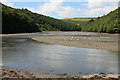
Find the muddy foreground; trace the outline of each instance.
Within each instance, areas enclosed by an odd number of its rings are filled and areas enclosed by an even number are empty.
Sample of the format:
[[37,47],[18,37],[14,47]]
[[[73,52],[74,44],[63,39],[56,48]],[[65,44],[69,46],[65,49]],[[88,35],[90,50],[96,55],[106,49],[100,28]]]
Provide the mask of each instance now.
[[40,79],[38,78],[45,79],[55,79],[59,80],[57,79],[70,80],[76,80],[74,79],[83,80],[88,80],[86,79],[93,80],[112,80],[110,79],[114,80],[118,80],[118,78],[120,75],[114,74],[106,74],[102,73],[100,74],[86,75],[71,76],[59,75],[49,75],[41,73],[37,73],[29,71],[21,70],[20,70],[13,68],[5,67],[1,66],[1,74],[2,72],[1,77],[2,79],[7,80],[12,79],[10,80],[15,79],[24,79],[22,78],[27,79],[34,79],[32,80],[36,79]]

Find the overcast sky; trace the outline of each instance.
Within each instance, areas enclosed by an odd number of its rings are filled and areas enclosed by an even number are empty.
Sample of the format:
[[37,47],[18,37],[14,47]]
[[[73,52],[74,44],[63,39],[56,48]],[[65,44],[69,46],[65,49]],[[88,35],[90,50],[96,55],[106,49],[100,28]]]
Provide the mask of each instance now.
[[0,2],[1,2],[9,6],[16,8],[27,8],[32,11],[37,13],[49,16],[56,18],[66,18],[81,17],[96,17],[104,15],[110,12],[111,11],[115,10],[118,6],[118,4],[119,0],[0,0]]

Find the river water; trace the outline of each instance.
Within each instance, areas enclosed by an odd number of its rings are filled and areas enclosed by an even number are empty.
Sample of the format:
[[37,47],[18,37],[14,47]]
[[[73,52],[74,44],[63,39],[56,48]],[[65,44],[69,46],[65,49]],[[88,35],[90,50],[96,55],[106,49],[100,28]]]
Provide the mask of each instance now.
[[[56,34],[54,33],[46,33],[48,34],[30,35],[26,35],[7,37],[3,37],[2,46],[2,52],[3,50],[2,57],[2,64],[6,66],[12,67],[20,69],[28,70],[36,72],[40,72],[48,74],[57,74],[66,73],[69,75],[89,74],[94,74],[105,73],[109,74],[110,73],[114,73],[114,74],[118,73],[118,52],[112,52],[114,51],[96,49],[80,48],[70,47],[66,46],[49,44],[43,43],[38,42],[30,39],[30,37],[42,36],[46,36]],[[84,34],[80,34],[76,33],[72,34],[69,35],[90,35],[88,33]],[[66,34],[68,35],[70,34]]]

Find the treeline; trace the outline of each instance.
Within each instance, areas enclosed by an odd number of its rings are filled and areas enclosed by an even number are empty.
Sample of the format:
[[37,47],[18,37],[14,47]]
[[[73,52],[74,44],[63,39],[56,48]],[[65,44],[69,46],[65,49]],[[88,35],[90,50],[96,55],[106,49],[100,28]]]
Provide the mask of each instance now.
[[81,27],[75,24],[71,23],[56,19],[52,18],[48,16],[46,16],[35,13],[32,12],[27,9],[17,9],[6,6],[2,4],[1,3],[2,7],[2,33],[16,33],[31,32],[46,31],[58,31],[56,30],[63,31],[80,31],[81,29]]
[[120,33],[120,6],[119,8],[113,11],[112,11],[108,14],[101,17],[99,17],[95,20],[92,19],[85,24],[82,28],[82,31],[99,32],[110,33]]
[[4,5],[2,5],[2,33],[23,33],[28,32],[26,33],[35,32],[39,32],[40,31],[38,27],[37,27],[35,22],[32,21],[29,17],[22,13],[21,12],[25,10],[14,9],[10,7],[8,7]]
[[66,20],[61,20],[55,19],[51,17],[42,15],[40,14],[34,13],[30,11],[27,9],[17,9],[9,7],[4,5],[0,3],[0,5],[2,5],[2,10],[0,10],[0,11],[2,14],[2,33],[19,33],[32,32],[49,31],[83,31],[96,32],[113,33],[120,33],[120,7],[114,11],[113,11],[108,14],[101,17],[99,17],[96,19],[92,19],[88,21],[84,20],[82,22],[81,18],[80,21]]

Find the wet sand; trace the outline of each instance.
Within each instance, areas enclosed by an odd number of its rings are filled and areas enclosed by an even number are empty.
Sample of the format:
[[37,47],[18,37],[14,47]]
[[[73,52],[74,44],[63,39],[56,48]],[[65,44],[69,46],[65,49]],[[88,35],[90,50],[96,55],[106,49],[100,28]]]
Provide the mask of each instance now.
[[94,35],[80,36],[51,36],[37,37],[32,38],[32,39],[37,41],[40,42],[48,43],[53,44],[58,44],[66,46],[74,47],[83,48],[89,48],[96,49],[100,49],[109,50],[116,51],[120,50],[118,48],[118,35],[116,34],[110,34],[112,35],[108,34],[92,34]]

